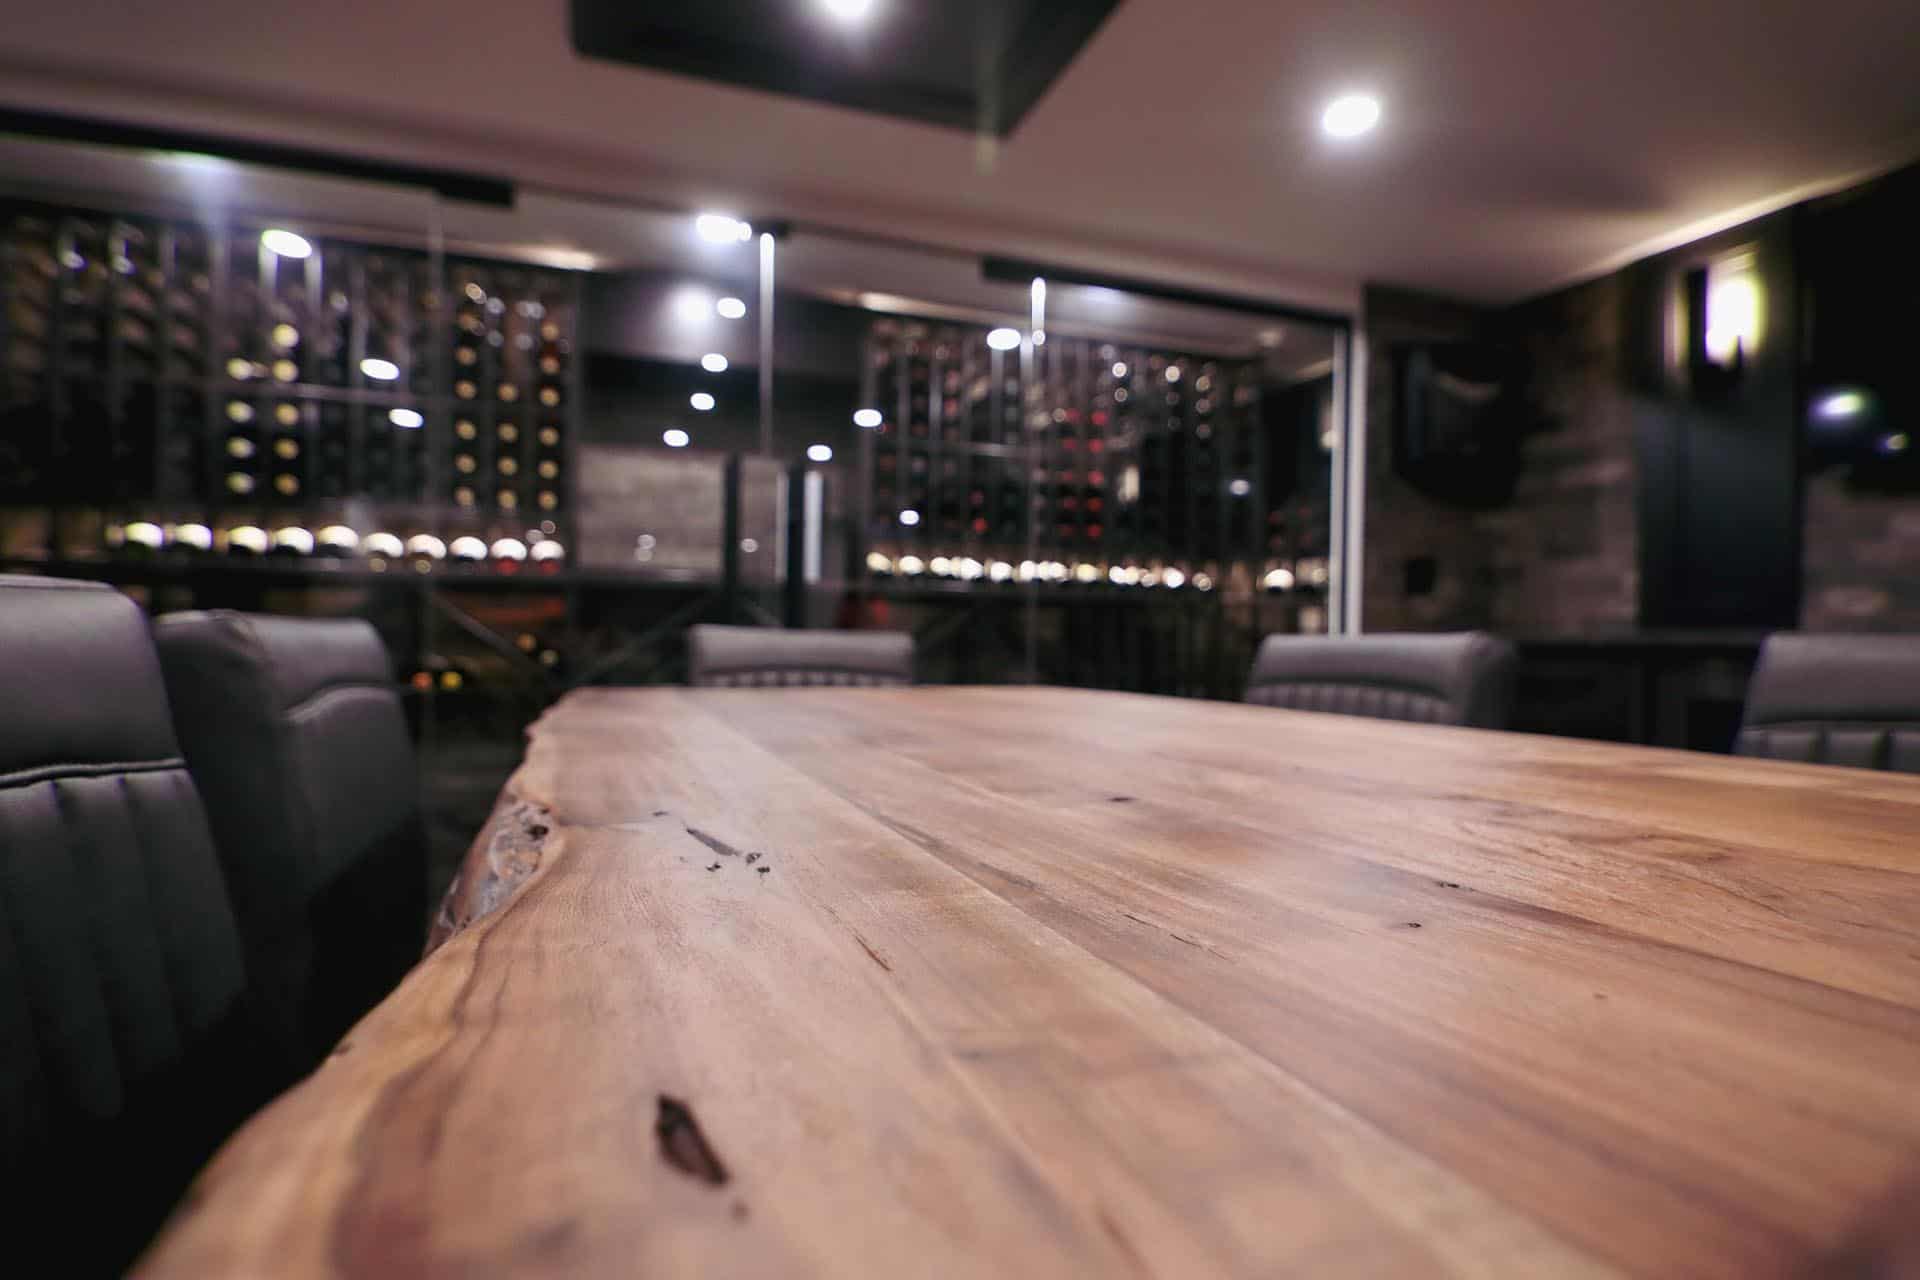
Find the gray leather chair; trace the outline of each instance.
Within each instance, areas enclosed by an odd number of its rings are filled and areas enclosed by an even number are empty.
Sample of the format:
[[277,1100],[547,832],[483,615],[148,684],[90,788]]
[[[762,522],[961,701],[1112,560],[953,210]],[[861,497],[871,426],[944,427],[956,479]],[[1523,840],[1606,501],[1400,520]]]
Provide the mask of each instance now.
[[1516,656],[1510,643],[1482,632],[1447,634],[1384,634],[1344,637],[1276,635],[1268,637],[1257,652],[1249,678],[1245,701],[1262,705],[1388,719],[1504,729],[1510,716]]
[[1743,725],[1735,743],[1739,755],[1914,773],[1920,773],[1920,635],[1826,635],[1782,633],[1767,639],[1749,688]]
[[202,804],[180,754],[146,618],[131,600],[103,585],[0,575],[0,1198],[8,1224],[8,1260],[20,1275],[120,1273],[218,1142],[287,1077],[264,1052],[246,1004],[244,954]]
[[913,640],[909,633],[883,631],[787,630],[772,628],[701,625],[688,629],[689,682],[696,686],[903,686],[913,683]]
[[154,633],[182,747],[206,804],[233,898],[256,1002],[297,1061],[316,1062],[357,1019],[388,993],[422,953],[427,912],[425,842],[412,747],[384,644],[371,626],[361,620],[322,620],[212,612],[172,614],[156,621]]

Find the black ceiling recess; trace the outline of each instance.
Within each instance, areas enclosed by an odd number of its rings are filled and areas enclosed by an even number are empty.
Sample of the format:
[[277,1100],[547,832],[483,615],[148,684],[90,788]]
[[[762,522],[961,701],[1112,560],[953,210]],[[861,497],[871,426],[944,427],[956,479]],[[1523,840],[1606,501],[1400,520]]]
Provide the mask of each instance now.
[[840,22],[820,0],[571,0],[573,47],[582,54],[1004,137],[1009,135],[1120,0],[876,0],[869,15],[855,24]]

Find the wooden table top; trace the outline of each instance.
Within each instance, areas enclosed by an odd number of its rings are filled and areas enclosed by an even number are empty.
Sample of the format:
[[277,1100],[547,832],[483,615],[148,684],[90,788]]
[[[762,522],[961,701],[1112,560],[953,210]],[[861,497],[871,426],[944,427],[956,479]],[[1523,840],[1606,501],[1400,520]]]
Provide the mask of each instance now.
[[1049,689],[924,688],[896,690],[640,690],[576,692],[547,713],[446,909],[451,937],[304,1082],[257,1117],[213,1161],[140,1270],[150,1276],[523,1274],[689,1276],[1880,1275],[1915,1219],[1893,1198],[1920,1166],[1920,779],[1169,699]]

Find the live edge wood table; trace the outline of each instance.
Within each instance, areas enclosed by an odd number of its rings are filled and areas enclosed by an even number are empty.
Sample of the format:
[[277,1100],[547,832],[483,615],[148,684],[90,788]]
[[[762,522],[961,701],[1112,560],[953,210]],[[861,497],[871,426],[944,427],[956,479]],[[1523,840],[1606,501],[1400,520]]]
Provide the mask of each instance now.
[[1057,689],[582,691],[549,711],[446,907],[445,941],[312,1077],[259,1115],[218,1155],[140,1268],[147,1275],[1070,1276],[1903,1274],[1920,1208],[1901,1197],[1920,1161],[1920,779],[1166,699]]

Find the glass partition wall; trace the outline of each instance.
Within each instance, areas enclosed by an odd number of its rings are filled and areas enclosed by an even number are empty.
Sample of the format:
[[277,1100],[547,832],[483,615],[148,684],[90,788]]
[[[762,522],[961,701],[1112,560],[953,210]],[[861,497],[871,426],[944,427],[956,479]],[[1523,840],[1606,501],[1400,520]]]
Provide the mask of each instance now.
[[948,249],[523,189],[489,203],[430,186],[329,176],[201,155],[0,138],[0,344],[7,356],[0,448],[0,552],[9,567],[113,578],[162,609],[212,605],[371,617],[388,637],[423,727],[513,730],[567,687],[682,679],[684,626],[696,621],[910,628],[927,680],[1067,683],[1201,696],[1236,697],[1253,644],[1266,632],[1328,630],[1344,440],[1343,321],[1155,286],[1129,287]]

